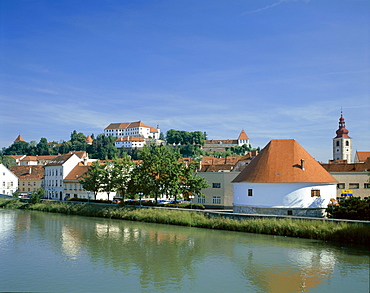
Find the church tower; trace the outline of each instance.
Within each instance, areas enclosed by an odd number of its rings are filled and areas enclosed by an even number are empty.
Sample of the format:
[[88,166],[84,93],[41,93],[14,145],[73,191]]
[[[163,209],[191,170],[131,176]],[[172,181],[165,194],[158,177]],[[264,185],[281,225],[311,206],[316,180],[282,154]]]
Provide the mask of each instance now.
[[337,131],[336,132],[336,136],[333,140],[333,160],[346,160],[348,164],[349,163],[352,163],[352,138],[348,136],[349,131],[345,128],[345,120],[341,111],[341,116],[339,120],[339,127]]

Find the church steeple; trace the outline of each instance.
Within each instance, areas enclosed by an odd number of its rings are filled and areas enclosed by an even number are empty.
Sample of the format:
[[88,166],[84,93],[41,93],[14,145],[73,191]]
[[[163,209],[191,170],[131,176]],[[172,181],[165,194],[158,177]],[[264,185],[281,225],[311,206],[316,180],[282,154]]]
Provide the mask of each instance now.
[[341,115],[339,119],[339,127],[337,131],[336,132],[336,136],[333,140],[333,159],[334,161],[341,160],[346,160],[348,164],[349,163],[352,163],[352,139],[348,134],[349,132],[347,128],[346,130],[345,123],[345,119],[344,119],[342,111],[341,110]]
[[345,120],[341,111],[341,117],[339,119],[339,127],[337,131],[336,132],[337,135],[336,138],[344,137],[347,138],[351,138],[348,135],[349,131],[345,128]]

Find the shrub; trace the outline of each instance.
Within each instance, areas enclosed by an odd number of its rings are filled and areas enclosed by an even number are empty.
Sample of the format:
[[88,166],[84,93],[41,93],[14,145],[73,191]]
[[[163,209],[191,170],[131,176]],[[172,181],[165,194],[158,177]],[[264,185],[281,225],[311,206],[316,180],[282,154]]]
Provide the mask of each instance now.
[[340,219],[364,220],[370,220],[370,197],[362,199],[358,197],[348,197],[343,201],[341,202],[339,206],[329,206],[326,210],[329,217]]

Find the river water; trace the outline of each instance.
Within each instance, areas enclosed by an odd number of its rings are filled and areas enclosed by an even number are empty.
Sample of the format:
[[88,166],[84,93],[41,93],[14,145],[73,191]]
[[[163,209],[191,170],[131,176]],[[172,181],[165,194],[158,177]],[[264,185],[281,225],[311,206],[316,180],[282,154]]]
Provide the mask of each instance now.
[[351,247],[345,247],[321,241],[272,236],[145,223],[73,216],[36,212],[0,209],[0,292],[283,292],[344,292],[369,293],[369,251]]

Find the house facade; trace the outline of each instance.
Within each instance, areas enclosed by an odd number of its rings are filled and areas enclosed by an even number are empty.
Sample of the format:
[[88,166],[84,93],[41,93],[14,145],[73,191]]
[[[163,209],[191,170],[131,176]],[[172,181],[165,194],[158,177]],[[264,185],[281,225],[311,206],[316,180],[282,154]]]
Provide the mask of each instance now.
[[361,163],[353,163],[349,164],[344,162],[337,163],[333,162],[329,163],[321,163],[324,169],[326,170],[338,181],[337,186],[336,197],[339,199],[345,198],[347,196],[351,196],[363,198],[370,197],[370,157],[368,157],[366,161]]
[[43,165],[30,165],[26,166],[20,165],[14,165],[9,168],[10,171],[17,176],[18,180],[18,190],[22,196],[33,192],[38,189],[43,188],[43,184],[44,170]]
[[240,172],[221,171],[215,172],[197,172],[198,177],[199,176],[204,178],[210,186],[201,190],[204,196],[196,196],[192,201],[196,203],[203,204],[206,208],[227,209],[232,209],[233,205],[233,188],[232,181]]
[[[91,164],[84,162],[78,163],[64,179],[63,184],[65,197],[62,199],[73,198],[90,199],[94,199],[94,195],[92,192],[85,190],[79,180],[84,180],[83,175],[87,172],[91,165]],[[109,195],[105,192],[98,192],[96,196],[96,200],[107,200]],[[116,192],[110,192],[109,199],[112,200],[116,196]]]
[[46,196],[48,199],[61,200],[65,199],[64,181],[65,177],[72,171],[77,164],[85,159],[87,160],[87,156],[86,152],[81,152],[77,154],[72,152],[58,156],[55,159],[44,166],[44,187],[46,192]]
[[293,139],[289,140],[272,140],[261,152],[257,157],[253,159],[233,181],[234,189],[234,195],[233,212],[238,213],[265,214],[303,216],[323,217],[325,214],[325,209],[332,198],[336,198],[336,188],[337,180],[331,175]]
[[18,190],[18,179],[16,175],[14,174],[7,168],[2,164],[0,162],[0,194],[11,196],[12,196],[12,194]]

